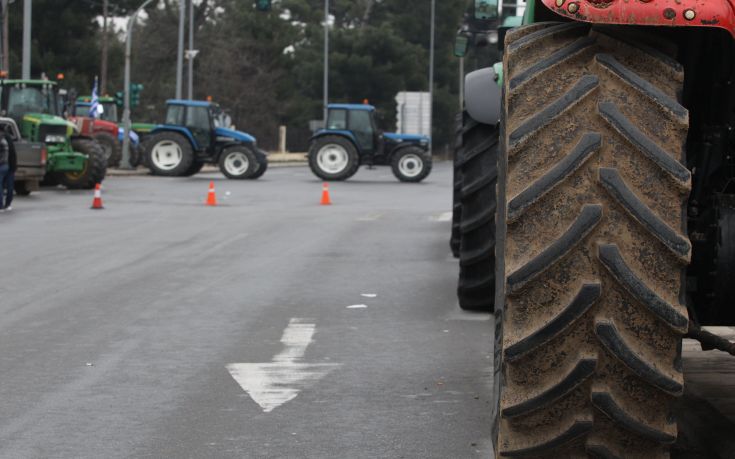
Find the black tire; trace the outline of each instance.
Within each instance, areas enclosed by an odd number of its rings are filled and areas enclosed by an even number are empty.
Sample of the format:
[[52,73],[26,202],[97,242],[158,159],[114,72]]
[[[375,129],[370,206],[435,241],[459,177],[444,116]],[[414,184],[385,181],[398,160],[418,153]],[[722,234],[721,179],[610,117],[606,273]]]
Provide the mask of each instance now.
[[252,179],[260,167],[261,167],[256,155],[250,147],[243,145],[239,145],[225,149],[220,156],[218,163],[221,172],[229,179]]
[[191,164],[188,170],[181,176],[185,177],[190,177],[200,172],[204,165],[204,162],[196,160],[191,163]]
[[15,194],[21,196],[28,196],[30,195],[32,191],[26,181],[15,181],[14,186]]
[[459,231],[460,246],[459,257],[459,277],[457,293],[460,307],[465,310],[490,312],[494,310],[495,280],[495,216],[497,199],[496,192],[499,131],[497,126],[486,125],[473,120],[469,115],[465,115],[460,165],[461,185],[460,197],[462,210]]
[[102,183],[105,177],[107,168],[107,161],[103,149],[95,140],[84,138],[76,138],[72,140],[72,147],[74,151],[88,155],[88,159],[85,163],[83,171],[77,172],[68,172],[59,174],[59,179],[62,185],[70,189],[93,189],[98,183]]
[[432,159],[430,154],[426,151],[418,147],[412,146],[401,148],[392,155],[391,166],[394,176],[402,182],[413,183],[417,183],[422,181],[430,174],[432,167]]
[[[151,135],[146,141],[145,146],[145,163],[154,175],[177,177],[183,176],[189,169],[194,161],[194,155],[192,147],[188,139],[182,135],[174,132],[165,131]],[[168,147],[168,152],[156,151],[157,148]],[[159,159],[154,158],[154,154]]]
[[462,204],[460,199],[461,191],[461,172],[460,167],[464,124],[463,121],[464,113],[459,113],[456,118],[455,141],[453,159],[453,181],[452,204],[452,223],[450,241],[450,249],[454,258],[459,258],[460,238],[459,230],[461,221]]
[[259,167],[257,171],[253,175],[250,179],[258,179],[264,175],[268,168],[268,159],[266,154],[260,152],[256,152],[256,158],[258,161]]
[[692,176],[683,164],[689,112],[676,101],[684,79],[682,67],[663,53],[625,39],[626,27],[611,28],[622,40],[577,22],[511,31],[506,39],[502,152],[499,164],[498,289],[496,306],[495,391],[493,439],[498,456],[668,458],[669,445],[676,440],[677,428],[671,405],[682,393],[681,343],[688,326],[683,273],[692,251],[685,232],[685,206]]
[[[316,139],[312,142],[308,156],[309,165],[313,173],[322,180],[329,181],[342,181],[348,179],[356,173],[359,167],[360,163],[357,151],[354,145],[349,139],[339,136],[324,136]],[[338,170],[326,171],[324,161],[320,161],[320,151],[332,144],[337,147],[338,154],[346,154],[345,166]],[[329,153],[323,152],[323,156]]]
[[93,136],[103,150],[104,153],[107,159],[107,167],[113,168],[115,167],[119,167],[122,156],[122,151],[121,146],[117,139],[108,133],[101,132],[95,134]]

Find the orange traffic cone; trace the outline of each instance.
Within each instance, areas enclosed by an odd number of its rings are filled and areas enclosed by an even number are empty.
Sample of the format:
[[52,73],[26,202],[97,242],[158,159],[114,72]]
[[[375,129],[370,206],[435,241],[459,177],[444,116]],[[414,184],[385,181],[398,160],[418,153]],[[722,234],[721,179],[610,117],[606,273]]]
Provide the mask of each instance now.
[[101,193],[101,184],[97,183],[95,187],[93,203],[91,209],[94,209],[99,210],[104,209],[102,202]]
[[332,203],[330,198],[329,189],[328,183],[325,182],[323,185],[321,201],[320,205],[331,205]]
[[206,206],[217,206],[216,194],[215,190],[215,186],[213,181],[211,181],[209,187],[208,198],[207,196]]

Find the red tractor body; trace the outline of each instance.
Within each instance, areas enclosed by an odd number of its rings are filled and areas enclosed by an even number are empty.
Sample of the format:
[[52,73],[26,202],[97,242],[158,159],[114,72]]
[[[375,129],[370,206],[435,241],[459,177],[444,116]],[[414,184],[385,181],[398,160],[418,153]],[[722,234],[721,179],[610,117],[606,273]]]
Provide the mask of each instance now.
[[93,137],[99,133],[106,133],[116,138],[118,135],[118,128],[117,124],[107,121],[88,117],[76,116],[71,116],[68,118],[71,122],[75,123],[82,136]]
[[638,0],[634,1],[626,0],[541,0],[549,9],[561,15],[577,21],[596,23],[627,25],[706,27],[722,28],[728,31],[731,35],[735,36],[735,0]]

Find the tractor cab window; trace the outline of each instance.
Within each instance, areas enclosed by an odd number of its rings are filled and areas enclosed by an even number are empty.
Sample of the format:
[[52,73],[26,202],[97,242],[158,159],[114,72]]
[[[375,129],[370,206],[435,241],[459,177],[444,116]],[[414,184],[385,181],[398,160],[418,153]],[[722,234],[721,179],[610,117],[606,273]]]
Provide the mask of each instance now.
[[183,125],[183,118],[185,107],[181,105],[169,105],[167,111],[166,119],[165,124],[170,125]]
[[56,99],[53,91],[50,86],[39,87],[35,86],[30,86],[26,87],[11,87],[9,92],[8,101],[8,116],[15,118],[20,118],[27,113],[40,113],[53,115],[57,113]]
[[191,132],[200,149],[205,149],[211,145],[212,137],[212,128],[210,116],[210,111],[209,107],[203,106],[188,106],[186,113],[186,121],[185,125]]
[[331,109],[329,113],[327,125],[327,129],[334,130],[343,130],[347,129],[347,111],[340,109]]
[[118,123],[118,118],[117,105],[114,103],[104,103],[102,104],[104,111],[100,117],[102,120],[109,121],[114,123]]
[[354,110],[350,112],[350,129],[354,134],[363,151],[372,151],[374,147],[374,135],[375,131],[373,121],[372,113],[367,110]]

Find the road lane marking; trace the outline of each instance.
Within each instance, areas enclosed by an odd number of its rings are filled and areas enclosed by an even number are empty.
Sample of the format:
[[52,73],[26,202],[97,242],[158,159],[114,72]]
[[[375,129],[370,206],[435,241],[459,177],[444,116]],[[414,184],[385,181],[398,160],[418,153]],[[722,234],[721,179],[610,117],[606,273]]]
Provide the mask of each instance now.
[[348,309],[364,309],[368,307],[367,305],[363,304],[355,304],[357,305],[352,305],[345,307]]
[[363,297],[370,298],[375,298],[379,295],[372,293],[364,293],[360,295]]
[[453,214],[452,212],[445,212],[438,215],[434,215],[429,218],[430,221],[439,222],[447,222],[452,220]]
[[230,374],[246,393],[267,413],[297,397],[299,393],[321,379],[342,364],[309,364],[300,362],[304,357],[307,348],[313,341],[313,336],[315,332],[315,324],[309,323],[306,319],[292,318],[283,333],[281,340],[284,346],[283,350],[274,356],[271,363],[233,363],[225,366]]

